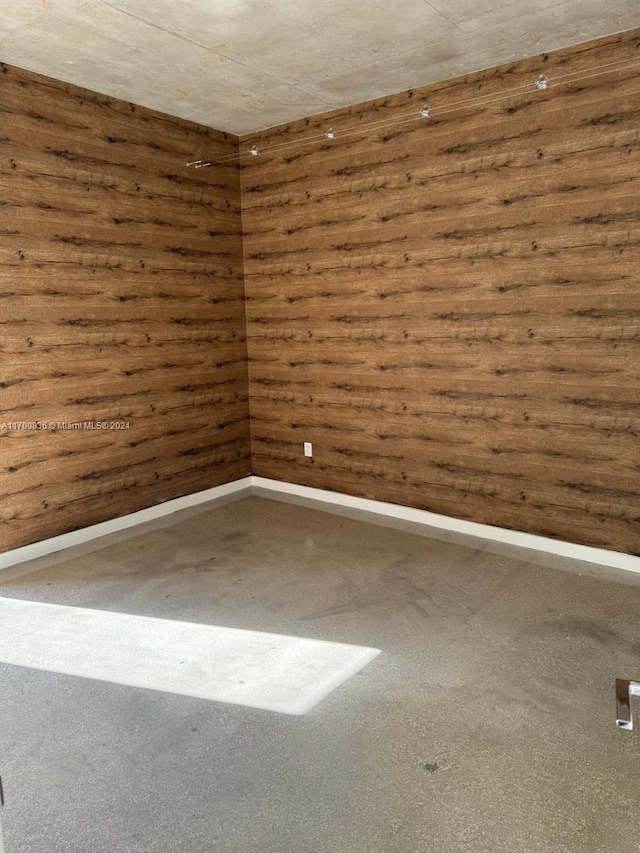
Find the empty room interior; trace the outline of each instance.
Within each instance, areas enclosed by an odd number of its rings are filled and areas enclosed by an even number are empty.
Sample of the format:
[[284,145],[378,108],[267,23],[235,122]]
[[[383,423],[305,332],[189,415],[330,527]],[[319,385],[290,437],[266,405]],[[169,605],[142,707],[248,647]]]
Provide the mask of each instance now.
[[608,853],[640,846],[640,675],[640,11],[636,0],[320,0],[314,4],[290,0],[0,0],[0,778],[0,853]]

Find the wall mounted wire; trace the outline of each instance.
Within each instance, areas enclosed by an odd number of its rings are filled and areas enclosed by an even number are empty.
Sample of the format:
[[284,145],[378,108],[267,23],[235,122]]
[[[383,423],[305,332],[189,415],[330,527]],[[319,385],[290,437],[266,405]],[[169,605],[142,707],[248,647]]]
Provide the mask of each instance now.
[[476,96],[455,102],[451,105],[433,108],[427,102],[420,107],[388,119],[380,119],[340,128],[335,125],[320,133],[312,134],[301,139],[291,140],[259,147],[255,143],[249,149],[215,159],[205,159],[195,160],[187,163],[187,167],[200,168],[234,162],[245,156],[254,156],[306,146],[312,143],[322,141],[338,141],[367,132],[373,132],[404,125],[411,122],[422,122],[468,109],[481,106],[488,106],[519,95],[538,91],[542,92],[577,83],[617,71],[623,71],[627,69],[640,68],[640,61],[631,59],[608,63],[585,70],[556,75],[550,78],[544,74],[540,74],[528,83],[514,86],[499,93]]

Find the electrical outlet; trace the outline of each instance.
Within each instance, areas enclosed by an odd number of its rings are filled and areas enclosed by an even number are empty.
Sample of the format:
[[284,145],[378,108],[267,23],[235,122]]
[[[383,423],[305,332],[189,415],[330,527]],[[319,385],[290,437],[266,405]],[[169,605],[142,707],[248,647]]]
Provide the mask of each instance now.
[[304,453],[305,457],[311,457],[313,456],[313,452],[312,443],[310,442],[304,442]]

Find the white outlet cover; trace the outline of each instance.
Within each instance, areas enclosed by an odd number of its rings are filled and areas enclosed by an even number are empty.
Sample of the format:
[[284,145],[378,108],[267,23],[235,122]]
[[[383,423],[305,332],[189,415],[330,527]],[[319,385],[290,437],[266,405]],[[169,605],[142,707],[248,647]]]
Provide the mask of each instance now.
[[312,443],[310,442],[304,442],[304,455],[307,457],[312,457],[313,455]]

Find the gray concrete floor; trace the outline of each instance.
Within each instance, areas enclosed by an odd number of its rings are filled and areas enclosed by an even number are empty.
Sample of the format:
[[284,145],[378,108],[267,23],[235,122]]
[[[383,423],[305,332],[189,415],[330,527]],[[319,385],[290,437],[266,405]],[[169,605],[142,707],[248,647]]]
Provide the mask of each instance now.
[[255,496],[181,515],[0,574],[2,596],[260,630],[377,647],[383,654],[302,718],[4,665],[0,666],[0,764],[7,800],[3,813],[6,853],[420,853],[607,853],[640,849],[640,731],[623,733],[614,726],[614,678],[640,678],[640,577],[452,534],[432,537],[407,525],[382,524]]

